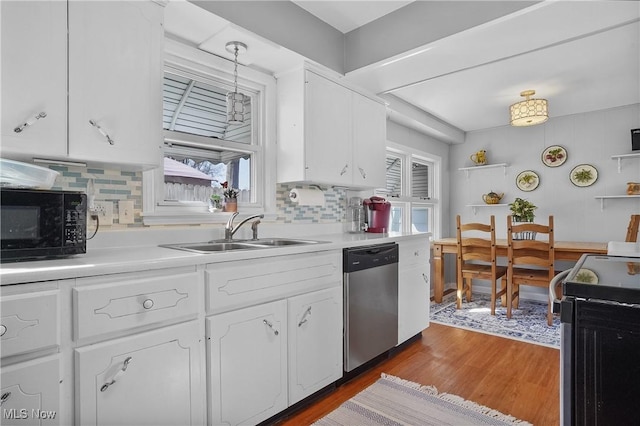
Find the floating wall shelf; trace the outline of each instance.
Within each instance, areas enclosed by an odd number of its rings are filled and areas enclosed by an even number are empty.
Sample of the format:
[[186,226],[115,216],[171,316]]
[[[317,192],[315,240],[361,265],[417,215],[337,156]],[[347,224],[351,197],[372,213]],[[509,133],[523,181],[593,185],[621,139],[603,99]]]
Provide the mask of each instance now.
[[635,158],[640,158],[640,152],[636,153],[615,155],[610,156],[613,159],[617,159],[618,169],[618,173],[622,172],[621,171],[621,161],[622,159]]
[[604,209],[604,203],[605,199],[636,199],[640,198],[640,195],[614,195],[610,196],[596,196],[593,198],[598,199],[599,199],[601,204],[601,211],[605,210]]
[[467,205],[467,207],[471,207],[474,214],[474,216],[477,212],[478,207],[479,208],[490,207],[501,207],[508,206],[508,204],[470,204],[472,205]]
[[503,167],[505,176],[506,176],[506,169],[509,165],[506,163],[499,163],[498,164],[482,165],[480,166],[464,167],[457,169],[461,171],[465,171],[465,173],[468,180],[469,177],[469,172],[473,170],[476,170]]

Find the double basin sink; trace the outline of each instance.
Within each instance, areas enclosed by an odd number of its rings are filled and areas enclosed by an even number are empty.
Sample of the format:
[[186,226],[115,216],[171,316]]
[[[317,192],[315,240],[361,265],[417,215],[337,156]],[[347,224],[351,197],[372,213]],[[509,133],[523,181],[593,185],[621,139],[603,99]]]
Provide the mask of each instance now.
[[313,244],[326,243],[323,241],[277,238],[267,238],[269,239],[245,240],[216,240],[207,242],[193,243],[184,243],[160,245],[163,247],[200,253],[226,252],[240,250],[247,250],[271,248],[287,246],[306,245]]

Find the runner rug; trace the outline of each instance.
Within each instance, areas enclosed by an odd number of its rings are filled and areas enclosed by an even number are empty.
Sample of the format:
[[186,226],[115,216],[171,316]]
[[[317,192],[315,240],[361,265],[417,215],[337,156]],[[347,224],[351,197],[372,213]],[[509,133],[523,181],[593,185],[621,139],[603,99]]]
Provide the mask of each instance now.
[[430,309],[430,321],[436,323],[509,338],[555,348],[560,348],[560,322],[558,316],[554,317],[553,326],[548,326],[546,320],[547,304],[542,302],[520,299],[519,308],[513,310],[511,319],[506,319],[506,307],[496,307],[496,316],[490,315],[490,295],[474,293],[472,302],[463,302],[461,310],[456,309],[455,300],[455,294],[451,293],[444,298],[441,304],[432,303]]
[[319,426],[391,425],[434,425],[441,426],[450,425],[454,426],[471,425],[530,425],[530,423],[522,421],[510,416],[451,394],[439,393],[435,387],[422,385],[383,373],[381,378],[372,385],[362,391],[329,414],[313,424]]

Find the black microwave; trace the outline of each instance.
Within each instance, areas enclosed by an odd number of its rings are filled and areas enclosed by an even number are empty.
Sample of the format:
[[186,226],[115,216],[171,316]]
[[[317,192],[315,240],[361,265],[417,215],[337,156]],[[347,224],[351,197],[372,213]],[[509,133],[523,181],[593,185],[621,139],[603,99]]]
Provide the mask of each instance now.
[[29,189],[0,188],[0,240],[1,244],[0,261],[6,262],[61,257],[86,253],[86,233],[87,201],[86,194],[79,192]]

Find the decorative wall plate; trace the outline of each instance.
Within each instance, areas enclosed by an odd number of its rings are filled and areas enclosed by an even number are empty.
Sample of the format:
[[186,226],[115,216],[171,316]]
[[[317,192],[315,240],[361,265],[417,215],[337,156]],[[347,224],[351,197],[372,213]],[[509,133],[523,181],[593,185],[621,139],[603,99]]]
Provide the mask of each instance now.
[[546,147],[542,153],[541,159],[544,164],[549,167],[557,167],[565,163],[567,159],[567,152],[565,148],[561,146],[557,145]]
[[581,164],[573,168],[570,173],[570,179],[573,184],[579,187],[587,187],[591,185],[597,181],[598,175],[597,169],[593,166],[588,164]]
[[589,269],[581,268],[577,273],[574,279],[578,282],[592,284],[598,284],[599,279],[596,273]]
[[516,178],[516,184],[519,189],[523,191],[528,192],[535,190],[538,186],[540,181],[539,177],[537,173],[531,170],[527,170],[520,173]]

